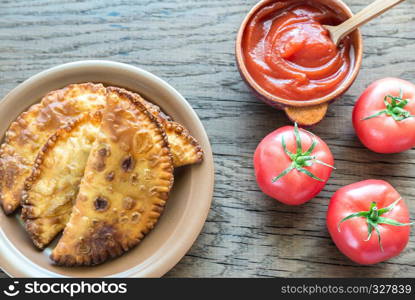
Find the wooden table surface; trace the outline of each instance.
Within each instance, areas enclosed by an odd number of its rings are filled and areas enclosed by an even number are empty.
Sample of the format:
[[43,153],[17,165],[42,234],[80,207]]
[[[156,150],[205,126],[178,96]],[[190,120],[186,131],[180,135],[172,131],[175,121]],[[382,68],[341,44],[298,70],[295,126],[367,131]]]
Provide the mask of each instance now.
[[[331,241],[325,226],[325,216],[329,198],[341,186],[369,178],[382,178],[392,183],[406,200],[415,219],[415,150],[393,155],[374,154],[365,149],[356,138],[351,123],[351,113],[354,101],[367,85],[378,78],[393,76],[415,81],[415,0],[408,0],[367,25],[363,29],[365,46],[363,63],[359,78],[347,93],[330,106],[327,118],[312,130],[327,142],[335,156],[336,169],[323,192],[314,199],[301,207],[290,207],[277,203],[260,192],[256,184],[253,169],[252,156],[258,142],[271,131],[289,122],[283,113],[269,107],[255,99],[241,79],[235,65],[234,44],[237,30],[244,16],[256,2],[255,0],[134,0],[76,1],[72,0],[8,1],[0,0],[0,97],[27,78],[45,69],[67,62],[86,59],[108,59],[139,66],[165,79],[187,98],[201,119],[208,133],[214,152],[216,180],[213,204],[203,231],[187,255],[166,276],[173,277],[362,277],[370,276],[381,277],[415,276],[415,238],[413,229],[407,248],[401,255],[384,263],[368,267],[356,265],[343,256]],[[346,0],[355,13],[372,0]]]

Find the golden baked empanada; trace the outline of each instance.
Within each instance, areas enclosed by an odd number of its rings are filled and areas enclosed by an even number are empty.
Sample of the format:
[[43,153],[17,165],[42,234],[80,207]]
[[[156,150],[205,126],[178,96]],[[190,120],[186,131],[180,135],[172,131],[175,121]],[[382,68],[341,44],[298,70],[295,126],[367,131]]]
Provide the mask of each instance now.
[[62,89],[48,93],[39,103],[32,106],[25,112],[24,112],[12,123],[5,136],[5,140],[0,149],[0,201],[6,214],[12,213],[20,204],[21,192],[23,188],[24,181],[31,171],[32,166],[39,150],[45,143],[50,136],[55,133],[58,128],[77,117],[82,113],[88,111],[94,111],[102,108],[105,104],[106,94],[106,90],[104,86],[100,84],[85,83],[83,84],[72,84]]
[[57,130],[55,134],[51,136],[39,152],[35,161],[32,173],[26,180],[24,189],[22,193],[22,216],[27,230],[36,246],[41,249],[47,246],[57,234],[63,230],[70,216],[78,191],[80,182],[84,174],[85,167],[93,144],[98,133],[101,122],[101,113],[90,114],[85,113],[76,120]]
[[180,124],[171,120],[169,116],[162,112],[158,106],[143,99],[141,96],[137,95],[140,102],[142,102],[147,108],[158,120],[163,126],[166,132],[168,139],[169,144],[173,157],[173,162],[175,167],[183,166],[200,162],[203,158],[203,151],[195,138],[191,136],[187,129]]
[[109,88],[106,107],[103,113],[103,119],[99,133],[90,154],[73,211],[61,238],[51,255],[52,260],[58,264],[70,266],[79,265],[91,265],[101,263],[109,258],[120,255],[134,246],[151,230],[157,221],[163,209],[173,182],[173,166],[172,159],[164,131],[156,119],[141,103],[137,102],[135,95],[117,88]]

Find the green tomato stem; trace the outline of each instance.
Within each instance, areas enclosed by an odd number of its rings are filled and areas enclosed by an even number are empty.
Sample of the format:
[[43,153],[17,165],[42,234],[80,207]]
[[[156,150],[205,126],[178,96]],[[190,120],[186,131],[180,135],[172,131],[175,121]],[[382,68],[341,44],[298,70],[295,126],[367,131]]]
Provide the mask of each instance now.
[[[414,117],[410,112],[404,109],[405,106],[409,103],[409,99],[403,99],[403,93],[401,89],[400,96],[395,97],[390,95],[386,95],[384,99],[384,101],[386,109],[379,111],[374,114],[364,118],[361,120],[368,120],[379,116],[384,114],[391,117],[396,121],[400,121],[404,120],[408,118]],[[390,101],[387,100],[390,99]]]
[[378,236],[378,242],[381,250],[383,253],[383,247],[381,241],[381,237],[379,229],[379,224],[386,224],[394,226],[409,226],[415,223],[401,223],[395,220],[388,218],[382,217],[380,216],[384,214],[393,210],[396,205],[401,199],[400,197],[390,205],[384,208],[378,209],[376,202],[371,202],[371,204],[368,211],[363,211],[351,214],[342,219],[338,224],[338,230],[340,233],[340,225],[344,222],[350,219],[357,217],[361,217],[365,218],[367,223],[368,229],[368,235],[365,241],[369,241],[372,235],[374,229]]
[[313,151],[317,144],[317,140],[313,137],[311,146],[304,153],[302,150],[302,142],[297,123],[296,122],[294,128],[294,132],[296,143],[296,151],[297,152],[293,153],[288,150],[283,136],[281,139],[281,143],[285,153],[289,157],[292,162],[290,166],[283,171],[277,176],[272,179],[272,182],[275,182],[290,172],[295,169],[318,181],[324,182],[323,180],[313,174],[308,170],[304,167],[310,167],[315,163],[320,164],[327,167],[333,168],[335,167],[316,159],[316,156],[311,155]]

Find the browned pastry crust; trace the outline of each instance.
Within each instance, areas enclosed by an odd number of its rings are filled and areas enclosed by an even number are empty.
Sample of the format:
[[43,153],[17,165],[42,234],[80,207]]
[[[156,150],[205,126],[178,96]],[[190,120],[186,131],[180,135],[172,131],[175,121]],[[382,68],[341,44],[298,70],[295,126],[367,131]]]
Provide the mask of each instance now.
[[198,163],[203,160],[203,151],[197,140],[193,137],[185,127],[178,123],[174,121],[167,115],[162,112],[158,106],[147,101],[140,97],[146,106],[158,119],[163,126],[166,132],[173,157],[174,166],[178,167]]
[[118,256],[138,244],[143,238],[155,225],[167,200],[173,181],[173,164],[165,133],[162,127],[154,116],[141,104],[137,100],[137,96],[133,94],[117,88],[108,88],[107,105],[103,113],[103,119],[99,133],[90,154],[73,211],[61,238],[52,253],[51,258],[57,265],[74,266],[85,266],[99,264],[110,258]]
[[167,121],[163,120],[162,123],[168,137],[169,145],[171,149],[173,155],[173,159],[174,165],[178,167],[198,163],[203,160],[203,151],[201,147],[197,141],[194,137],[190,135],[189,131],[179,123],[172,121]]
[[134,92],[136,100],[144,105],[157,119],[163,126],[166,132],[169,144],[173,157],[174,166],[177,167],[188,165],[200,162],[203,160],[203,151],[198,142],[189,132],[184,126],[174,121],[167,115],[156,105],[147,101],[138,94]]
[[42,99],[40,103],[34,105],[20,115],[10,126],[5,136],[5,140],[0,149],[0,201],[6,214],[12,213],[20,204],[21,193],[26,177],[30,175],[32,166],[39,150],[45,143],[50,136],[55,133],[58,128],[78,117],[82,113],[86,111],[93,111],[102,109],[105,103],[106,89],[102,84],[84,83],[82,84],[72,84],[60,90],[50,92]]
[[59,232],[63,230],[69,219],[72,209],[84,171],[88,157],[100,126],[101,118],[101,113],[98,111],[93,114],[84,113],[79,118],[69,122],[49,138],[36,157],[31,174],[26,180],[22,194],[22,215],[26,229],[35,245],[41,249],[47,246]]

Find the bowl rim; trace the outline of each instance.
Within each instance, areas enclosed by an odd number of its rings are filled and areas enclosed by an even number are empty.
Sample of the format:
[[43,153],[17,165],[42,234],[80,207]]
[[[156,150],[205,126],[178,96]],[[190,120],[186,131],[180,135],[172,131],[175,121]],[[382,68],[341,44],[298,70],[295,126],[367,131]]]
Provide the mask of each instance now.
[[[324,103],[330,102],[347,91],[354,82],[360,70],[363,56],[363,40],[361,32],[359,28],[350,34],[355,34],[357,38],[354,44],[359,47],[354,46],[355,50],[355,61],[353,70],[346,79],[341,83],[337,89],[322,97],[308,100],[292,100],[279,97],[270,93],[261,87],[252,77],[246,67],[242,47],[242,42],[244,35],[245,29],[248,23],[255,14],[266,5],[276,1],[274,0],[262,0],[253,6],[244,18],[238,30],[235,46],[235,54],[237,66],[242,78],[258,95],[275,105],[302,107],[314,106]],[[354,14],[346,3],[341,0],[328,0],[336,3],[338,7],[350,17]],[[321,0],[312,0],[317,2],[321,2]]]
[[[198,201],[197,211],[192,210],[192,215],[197,216],[190,222],[185,219],[185,212],[180,216],[175,229],[166,241],[147,259],[142,263],[107,277],[161,277],[177,264],[186,254],[194,243],[202,230],[208,215],[212,201],[214,188],[214,166],[211,145],[205,129],[196,113],[182,95],[168,83],[159,77],[138,67],[114,61],[104,60],[81,60],[62,64],[37,73],[15,87],[0,100],[0,109],[4,109],[7,104],[15,99],[18,94],[30,88],[39,81],[46,82],[53,79],[56,75],[71,70],[96,67],[106,69],[115,68],[145,77],[168,92],[182,104],[181,108],[185,110],[185,114],[192,120],[198,129],[199,135],[203,141],[204,159],[202,163],[207,165],[206,167],[209,173],[205,181],[208,193],[203,195],[204,201]],[[2,227],[0,226],[0,258],[0,269],[11,277],[65,277],[67,276],[46,269],[35,263],[18,250],[8,238]],[[179,228],[184,230],[180,232],[180,239],[172,241],[172,236]],[[188,204],[184,210],[189,210]]]

